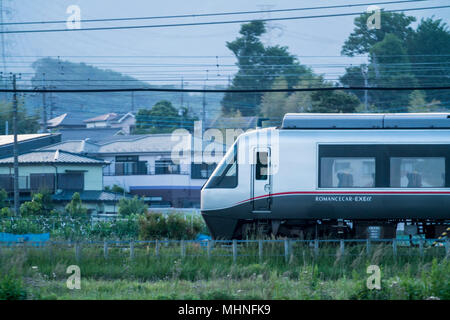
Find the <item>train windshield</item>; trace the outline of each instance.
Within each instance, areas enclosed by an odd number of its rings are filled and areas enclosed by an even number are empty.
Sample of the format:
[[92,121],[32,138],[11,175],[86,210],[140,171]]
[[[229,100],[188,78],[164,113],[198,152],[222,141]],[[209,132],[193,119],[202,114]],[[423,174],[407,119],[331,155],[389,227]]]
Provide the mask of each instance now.
[[237,143],[231,148],[229,149],[224,158],[213,173],[206,185],[205,188],[236,188],[238,180],[237,173],[238,175],[237,152]]

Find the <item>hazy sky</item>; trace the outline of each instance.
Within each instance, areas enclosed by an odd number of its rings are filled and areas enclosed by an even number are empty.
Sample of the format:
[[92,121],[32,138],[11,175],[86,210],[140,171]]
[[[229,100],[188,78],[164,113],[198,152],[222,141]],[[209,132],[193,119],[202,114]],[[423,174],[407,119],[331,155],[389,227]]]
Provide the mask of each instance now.
[[[224,82],[224,75],[233,74],[235,61],[224,43],[235,39],[239,30],[240,24],[219,25],[150,29],[19,34],[6,35],[9,45],[6,50],[9,56],[7,64],[9,71],[20,71],[39,56],[59,56],[63,59],[91,63],[103,68],[108,68],[127,73],[145,80],[157,79],[161,82],[169,83],[182,76],[189,80],[208,78],[212,84],[215,78],[221,78]],[[245,0],[208,1],[198,0],[171,0],[163,1],[141,0],[114,1],[108,0],[3,0],[12,11],[6,18],[6,22],[24,21],[66,20],[68,16],[66,12],[67,7],[74,4],[81,7],[81,19],[130,17],[209,13],[269,9],[278,9],[371,2],[362,0],[311,1],[279,0]],[[273,30],[269,36],[265,38],[266,43],[277,44],[288,46],[291,53],[299,56],[300,62],[315,66],[315,70],[320,73],[326,73],[331,77],[342,72],[342,68],[320,68],[317,64],[326,63],[330,64],[357,63],[363,59],[333,58],[322,56],[339,56],[342,44],[353,29],[354,16],[346,17],[283,21],[274,22],[270,24]],[[267,13],[257,15],[213,17],[163,20],[82,24],[82,27],[121,25],[132,25],[230,20],[267,17]],[[272,13],[271,17],[305,16],[309,15],[354,12],[364,12],[366,7],[318,10],[287,13]],[[435,16],[449,23],[450,9],[436,9],[434,10],[414,11],[406,13],[418,18]],[[448,5],[450,0],[432,0],[423,2],[381,6],[390,9]],[[62,25],[7,26],[9,30],[20,28],[28,29],[37,28],[66,27]],[[167,66],[162,73],[160,68],[150,64],[191,64],[196,66],[190,67]],[[137,57],[140,56],[181,56],[212,56],[208,58],[179,58]],[[108,58],[97,56],[130,56]],[[147,64],[135,66],[131,64]]]

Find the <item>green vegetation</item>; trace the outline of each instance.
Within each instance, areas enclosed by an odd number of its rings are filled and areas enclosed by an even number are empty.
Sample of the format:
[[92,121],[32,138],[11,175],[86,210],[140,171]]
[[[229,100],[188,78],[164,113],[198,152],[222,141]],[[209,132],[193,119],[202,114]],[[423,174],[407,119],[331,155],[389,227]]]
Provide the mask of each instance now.
[[140,200],[136,195],[132,199],[128,199],[124,198],[119,201],[119,214],[122,216],[129,216],[133,214],[143,214],[147,213],[148,209],[148,207],[144,202],[141,198]]
[[[450,61],[450,57],[445,55],[450,51],[450,31],[446,23],[439,19],[434,20],[433,18],[422,19],[415,30],[410,26],[416,21],[415,17],[408,16],[403,13],[381,12],[381,28],[369,30],[366,22],[371,13],[365,13],[354,19],[355,28],[342,47],[342,54],[349,56],[364,54],[369,54],[369,64],[357,66],[348,67],[345,74],[340,79],[341,84],[349,86],[365,86],[364,75],[366,72],[367,85],[380,87],[387,86],[443,86],[449,83],[447,76],[446,67]],[[400,92],[368,92],[369,111],[407,112],[428,111],[432,108],[437,108],[445,106],[450,97],[448,93],[429,90],[425,92],[404,91]],[[354,93],[363,103],[364,99],[364,91],[355,91]],[[425,64],[430,68],[424,68]]]
[[[39,113],[34,111],[33,113],[29,113],[26,109],[23,100],[19,100],[17,116],[18,134],[36,133],[40,129],[39,122]],[[2,135],[5,134],[5,130],[6,122],[8,122],[8,134],[12,134],[13,122],[13,108],[12,103],[7,103],[4,101],[0,100],[0,132]]]
[[189,116],[187,108],[183,108],[179,111],[175,108],[173,106],[171,102],[166,100],[158,101],[151,109],[140,109],[136,116],[136,129],[134,133],[139,134],[164,133],[169,133],[179,128],[182,128],[193,131],[194,122],[197,118]]
[[198,216],[186,217],[182,214],[174,213],[167,215],[155,213],[147,214],[132,214],[112,220],[106,221],[92,221],[89,217],[63,215],[43,216],[25,217],[19,218],[5,217],[0,220],[0,232],[19,234],[34,233],[49,233],[52,240],[101,240],[105,239],[114,240],[128,240],[132,239],[137,240],[147,240],[160,238],[181,239],[195,239],[199,233],[209,233],[202,218]]
[[75,192],[72,197],[72,200],[66,205],[65,210],[71,217],[86,217],[87,215],[87,208],[83,207],[79,192]]
[[154,213],[156,214],[148,214],[140,217],[139,226],[139,231],[140,239],[144,240],[161,239],[165,238],[172,239],[195,239],[199,232],[208,233],[206,227],[202,218],[193,216],[188,220],[185,216],[174,214],[166,216],[162,214]]
[[[7,274],[12,270],[17,270],[14,279],[21,279],[19,283],[8,278],[1,283],[0,288],[10,288],[6,292],[21,292],[20,288],[25,288],[27,297],[33,299],[427,299],[431,298],[450,299],[450,261],[443,256],[443,248],[426,248],[425,255],[419,256],[417,248],[399,247],[397,259],[393,257],[392,248],[382,245],[374,246],[372,254],[367,256],[363,246],[348,247],[348,255],[342,256],[336,246],[328,245],[321,246],[319,255],[315,257],[312,249],[301,245],[296,245],[288,261],[280,254],[284,248],[278,243],[265,245],[263,259],[259,262],[257,247],[249,245],[239,245],[238,249],[241,255],[234,264],[230,252],[230,247],[216,243],[213,256],[208,259],[205,247],[192,244],[186,246],[187,257],[181,258],[179,247],[161,244],[158,258],[155,254],[155,245],[135,245],[133,259],[127,246],[110,246],[107,258],[104,257],[103,245],[84,247],[77,260],[74,249],[55,245],[42,248],[3,248],[0,253],[0,274]],[[67,279],[66,268],[73,263],[81,267],[81,290],[68,290],[65,285]],[[381,267],[381,290],[369,290],[366,286],[368,266],[376,264]],[[9,298],[3,294],[2,298]]]

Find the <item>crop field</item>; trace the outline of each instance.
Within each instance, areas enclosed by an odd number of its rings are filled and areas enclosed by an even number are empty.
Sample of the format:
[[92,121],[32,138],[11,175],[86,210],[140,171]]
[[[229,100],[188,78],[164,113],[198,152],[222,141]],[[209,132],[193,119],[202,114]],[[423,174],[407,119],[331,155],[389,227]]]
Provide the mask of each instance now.
[[[318,246],[311,242],[275,240],[262,242],[256,241],[202,243],[193,241],[160,241],[112,242],[93,241],[81,243],[69,242],[54,242],[45,246],[31,245],[1,246],[0,251],[0,299],[450,299],[450,264],[447,248],[428,245],[414,246],[400,242],[395,246],[387,242],[372,242],[369,247],[366,242],[321,242]],[[369,277],[368,268],[372,264],[381,269],[381,289],[368,289],[367,282]],[[66,269],[72,265],[79,266],[81,289],[71,289],[66,285],[71,275]]]

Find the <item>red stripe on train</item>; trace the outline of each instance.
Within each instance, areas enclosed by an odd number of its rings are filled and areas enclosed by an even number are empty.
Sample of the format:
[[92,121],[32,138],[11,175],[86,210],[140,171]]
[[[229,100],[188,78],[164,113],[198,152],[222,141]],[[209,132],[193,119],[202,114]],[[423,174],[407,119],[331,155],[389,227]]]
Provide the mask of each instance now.
[[251,198],[235,203],[240,204],[245,202],[263,198],[272,196],[287,195],[292,195],[301,194],[305,195],[312,194],[330,194],[339,195],[352,194],[356,195],[365,194],[384,194],[388,195],[403,194],[421,194],[425,195],[430,194],[445,194],[450,195],[450,191],[362,191],[358,192],[350,191],[342,191],[338,192],[330,191],[298,191],[294,192],[284,192],[264,195]]

